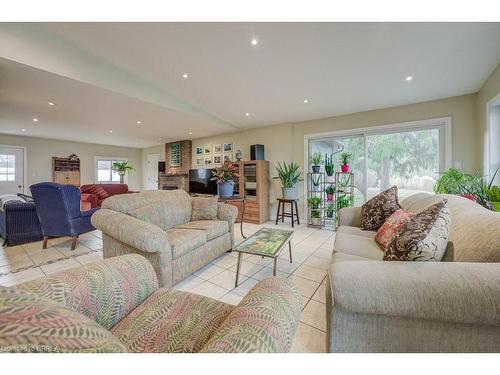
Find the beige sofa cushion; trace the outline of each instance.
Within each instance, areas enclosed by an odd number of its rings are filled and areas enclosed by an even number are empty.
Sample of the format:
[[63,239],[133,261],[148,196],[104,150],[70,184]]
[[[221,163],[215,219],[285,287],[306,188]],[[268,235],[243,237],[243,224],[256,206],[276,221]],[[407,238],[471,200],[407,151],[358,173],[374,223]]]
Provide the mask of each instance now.
[[355,235],[364,237],[374,239],[377,231],[373,231],[363,230],[361,228],[352,226],[339,226],[337,230],[337,234],[342,233],[351,235]]
[[204,231],[207,237],[207,242],[222,235],[229,232],[229,226],[227,221],[215,220],[198,220],[176,226],[176,228],[183,229],[189,229],[200,230]]
[[182,229],[174,228],[166,231],[169,243],[170,243],[172,251],[172,258],[177,259],[203,245],[206,244],[207,240],[206,232],[201,230],[189,229]]
[[[377,244],[374,239],[375,232],[370,232],[371,236],[352,234],[346,233],[345,227],[339,227],[339,231],[337,232],[335,240],[334,251],[347,254],[374,260],[382,260],[384,254]],[[350,229],[354,227],[346,227]]]

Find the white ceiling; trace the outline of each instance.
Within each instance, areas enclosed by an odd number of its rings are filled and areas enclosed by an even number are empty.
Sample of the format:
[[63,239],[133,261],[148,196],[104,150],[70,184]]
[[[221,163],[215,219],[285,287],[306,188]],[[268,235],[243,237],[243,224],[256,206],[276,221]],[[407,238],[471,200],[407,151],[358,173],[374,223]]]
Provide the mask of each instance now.
[[[159,143],[158,135],[168,140],[200,137],[225,132],[279,123],[300,121],[405,104],[476,92],[500,61],[500,23],[377,23],[132,23],[56,23],[41,25],[36,34],[45,33],[53,38],[63,38],[65,43],[58,42],[57,60],[41,63],[35,59],[16,59],[13,53],[4,57],[35,68],[30,68],[4,60],[0,62],[0,132],[18,132],[24,121],[36,115],[43,119],[38,125],[46,136],[141,147]],[[106,85],[103,79],[77,81],[76,69],[60,68],[75,47],[115,69],[141,79],[162,92],[167,101],[150,100],[145,95],[125,94],[121,87]],[[52,99],[59,104],[52,109],[43,104]],[[113,128],[113,138],[102,134],[109,128]],[[253,47],[250,42],[254,36],[260,42]],[[134,123],[138,118],[144,122],[140,128]],[[180,104],[172,105],[172,98],[177,98]],[[4,38],[4,47],[13,40]],[[182,79],[183,73],[189,73],[189,79]],[[404,79],[410,75],[415,78],[409,82]]]

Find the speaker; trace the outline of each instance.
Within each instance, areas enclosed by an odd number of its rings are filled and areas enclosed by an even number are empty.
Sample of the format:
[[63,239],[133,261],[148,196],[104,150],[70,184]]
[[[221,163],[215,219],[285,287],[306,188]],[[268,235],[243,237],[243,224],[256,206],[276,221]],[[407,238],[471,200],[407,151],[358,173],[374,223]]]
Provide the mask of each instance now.
[[165,173],[166,171],[166,166],[164,161],[159,161],[158,164],[158,172],[161,173]]
[[250,145],[250,152],[251,160],[265,160],[264,151],[264,145],[260,144]]

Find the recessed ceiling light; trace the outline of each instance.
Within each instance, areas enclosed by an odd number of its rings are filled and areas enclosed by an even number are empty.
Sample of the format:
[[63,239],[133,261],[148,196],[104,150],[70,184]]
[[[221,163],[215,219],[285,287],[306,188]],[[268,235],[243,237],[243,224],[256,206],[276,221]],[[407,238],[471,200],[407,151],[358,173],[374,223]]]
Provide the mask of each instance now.
[[38,122],[39,121],[38,118],[33,118],[33,122]]
[[194,133],[191,131],[190,130],[188,134],[191,135]]
[[304,99],[303,101],[304,103],[308,103],[310,101],[308,99]]
[[186,79],[190,76],[186,73],[185,73],[181,76],[185,79]]
[[245,113],[245,116],[248,117],[250,116],[250,113],[246,112],[248,113]]
[[26,132],[26,129],[22,128],[24,129],[21,129],[22,132]]
[[406,79],[406,81],[412,81],[413,79],[413,77],[411,76],[407,76]]
[[113,130],[109,130],[109,133],[112,134],[113,132]]
[[48,105],[50,106],[54,106],[57,105],[53,102],[48,102]]
[[258,42],[257,38],[254,37],[253,39],[252,37],[251,44],[254,46],[258,45],[259,41]]
[[142,125],[142,121],[138,120],[136,123],[140,125],[141,123]]

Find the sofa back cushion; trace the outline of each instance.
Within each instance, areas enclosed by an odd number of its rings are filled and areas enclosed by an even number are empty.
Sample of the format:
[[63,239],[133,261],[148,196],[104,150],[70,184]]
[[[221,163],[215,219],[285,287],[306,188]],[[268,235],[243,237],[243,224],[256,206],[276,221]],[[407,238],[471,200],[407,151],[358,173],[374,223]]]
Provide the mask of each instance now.
[[[163,191],[165,190],[151,190],[133,194],[115,195],[105,200],[102,205],[102,208],[106,208],[124,213],[152,223],[166,230],[171,228],[176,225],[185,224],[191,220],[191,198],[188,193],[183,190]],[[160,210],[165,210],[165,213],[161,213]],[[155,204],[158,208],[154,208]]]
[[126,348],[122,345],[118,338],[89,318],[65,306],[53,302],[42,297],[17,288],[0,288],[0,352],[127,352]]
[[500,262],[500,213],[491,211],[468,199],[455,195],[443,194],[433,195],[425,193],[421,193],[410,196],[401,202],[403,209],[413,212],[417,212],[446,198],[448,207],[450,211],[452,224],[449,237],[449,241],[453,241],[454,253],[454,261],[465,262]]
[[196,197],[192,199],[192,208],[191,221],[204,220],[214,220],[217,218],[218,204],[218,195],[213,197]]

